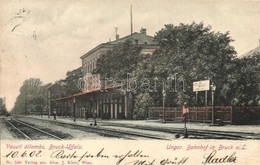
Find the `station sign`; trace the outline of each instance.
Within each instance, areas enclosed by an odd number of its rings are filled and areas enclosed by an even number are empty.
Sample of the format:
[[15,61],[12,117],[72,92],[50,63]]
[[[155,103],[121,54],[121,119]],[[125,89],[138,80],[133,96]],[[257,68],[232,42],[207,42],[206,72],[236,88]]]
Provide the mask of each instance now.
[[210,89],[210,80],[205,80],[201,81],[193,82],[193,92],[204,91],[206,91]]

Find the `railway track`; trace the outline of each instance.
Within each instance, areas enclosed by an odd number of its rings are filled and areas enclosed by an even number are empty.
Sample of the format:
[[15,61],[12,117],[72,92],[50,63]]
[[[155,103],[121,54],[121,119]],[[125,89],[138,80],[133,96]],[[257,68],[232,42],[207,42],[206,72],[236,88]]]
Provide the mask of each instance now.
[[76,128],[80,130],[97,134],[102,136],[109,137],[114,137],[124,139],[132,140],[136,140],[141,138],[159,140],[172,140],[167,138],[155,136],[150,134],[140,133],[135,132],[131,131],[120,130],[108,128],[103,128],[99,126],[86,126],[70,124],[66,123],[59,123],[52,121],[49,122],[55,122],[53,123],[59,124],[63,126],[66,125],[66,127],[71,127],[69,128],[75,129]]
[[[166,140],[171,140],[175,138],[182,137],[184,136],[184,129],[180,128],[174,128],[156,127],[137,125],[132,124],[114,123],[110,123],[99,121],[99,126],[91,126],[73,125],[66,123],[66,127],[70,127],[75,129],[75,127],[79,128],[83,131],[86,131],[98,134],[104,136],[108,136],[121,138],[126,139],[136,139],[140,138],[140,137],[149,139]],[[188,133],[189,139],[223,139],[236,140],[251,139],[260,140],[260,134],[251,133],[239,132],[230,132],[211,130],[206,130],[188,129]],[[128,128],[140,130],[153,131],[173,134],[172,138],[167,138],[160,136],[148,134],[132,131],[128,131],[121,129],[123,128]],[[58,123],[57,121],[47,121],[49,122]],[[32,119],[41,120],[41,119],[32,118]],[[65,122],[61,124],[64,126]],[[101,126],[106,126],[106,128],[105,128]],[[107,127],[112,127],[110,128]]]
[[[66,126],[66,127],[71,129],[75,129],[75,128],[82,131],[94,133],[102,136],[109,137],[114,137],[124,139],[132,140],[136,140],[142,138],[146,139],[163,140],[172,140],[169,138],[160,136],[156,136],[151,134],[137,132],[131,131],[122,130],[118,129],[110,128],[105,128],[101,126],[94,126],[86,125],[86,126],[74,124],[64,123],[62,123],[56,120],[57,121],[51,121],[49,120],[45,122],[49,122],[54,123],[60,126]],[[31,118],[31,119],[40,120],[42,119]]]
[[50,139],[61,140],[63,139],[49,132],[47,132],[41,129],[35,127],[26,123],[12,118],[13,119],[7,120],[9,119],[5,119],[6,123],[7,123],[15,130],[16,130],[19,135],[18,137],[22,138],[23,139],[31,140],[46,139]]
[[[188,129],[188,134],[190,138],[199,139],[226,139],[235,140],[250,139],[254,139],[259,140],[260,138],[260,134],[251,133],[239,132],[230,132],[220,131],[206,130],[202,130]],[[121,124],[107,123],[103,123],[103,125],[117,127],[122,127],[139,129],[144,130],[159,131],[168,133],[179,134],[181,135],[184,134],[184,129],[176,128],[165,128],[159,127],[161,128],[155,127],[144,126],[132,125]]]
[[101,131],[106,133],[104,134],[109,133],[118,135],[122,137],[123,136],[128,139],[134,139],[132,140],[139,139],[141,137],[143,138],[159,140],[171,140],[171,139],[164,137],[162,137],[150,134],[137,132],[127,130],[123,130],[112,128],[96,127],[92,128],[94,127],[89,127],[88,129],[90,128],[96,131]]

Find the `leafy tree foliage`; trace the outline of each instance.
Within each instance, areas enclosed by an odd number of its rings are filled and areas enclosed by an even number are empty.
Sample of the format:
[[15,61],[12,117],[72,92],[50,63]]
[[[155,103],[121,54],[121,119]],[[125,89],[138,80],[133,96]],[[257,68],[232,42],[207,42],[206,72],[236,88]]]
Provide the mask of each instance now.
[[24,82],[21,88],[20,89],[20,93],[16,100],[15,105],[12,111],[13,113],[24,114],[28,114],[31,112],[40,112],[44,110],[44,106],[47,101],[46,94],[46,90],[47,86],[43,86],[43,85],[40,79],[36,78],[31,78],[29,79],[24,81]]
[[[230,44],[233,41],[228,32],[224,33],[216,32],[212,31],[211,26],[206,26],[202,23],[194,23],[189,24],[181,24],[177,26],[169,24],[156,33],[155,38],[159,45],[159,48],[150,56],[140,56],[140,48],[128,42],[124,43],[100,58],[97,63],[97,70],[93,73],[98,73],[105,77],[114,77],[119,78],[126,77],[126,73],[131,73],[131,77],[141,84],[147,80],[149,84],[149,90],[137,90],[136,104],[139,104],[134,108],[141,109],[142,105],[159,106],[162,104],[162,90],[165,89],[167,93],[166,96],[166,106],[179,106],[186,102],[190,105],[195,105],[195,94],[192,90],[192,85],[194,81],[206,80],[209,79],[215,83],[217,87],[216,94],[216,100],[217,104],[226,103],[228,93],[223,95],[226,89],[228,81],[228,74],[232,69],[234,65],[233,61],[236,56],[236,52]],[[201,105],[205,104],[204,101],[204,96],[199,95],[201,98]],[[168,89],[174,86],[177,86],[174,91]],[[208,92],[208,98],[210,98],[210,92]]]
[[[142,60],[143,61],[146,57],[147,59],[147,55],[141,55],[142,46],[141,48],[138,44],[133,44],[132,41],[128,40],[123,43],[115,47],[106,54],[97,60],[96,68],[93,73],[96,74],[100,74],[103,80],[105,78],[113,81],[113,83],[119,82],[122,85],[126,86],[126,79],[131,80],[136,78],[135,74],[134,74],[138,67]],[[138,109],[139,105],[134,102],[141,102],[140,98],[144,98],[142,97],[136,97],[137,91],[130,93],[131,97],[131,104],[134,105],[133,109]],[[134,110],[133,112],[133,116],[135,116],[141,114],[142,118],[146,111],[142,109],[142,113],[139,112],[141,111]],[[127,77],[130,76],[127,74],[131,74],[131,77]],[[127,87],[122,87],[125,88]]]
[[127,73],[131,73],[135,70],[138,63],[141,60],[142,56],[140,56],[141,49],[138,45],[134,44],[129,40],[127,40],[127,41],[117,46],[112,50],[108,51],[108,53],[104,55],[100,58],[97,61],[96,68],[93,73],[98,74],[99,74],[103,77],[107,78],[120,79],[124,78],[125,79],[127,77]]
[[234,49],[230,44],[233,40],[229,37],[229,33],[213,32],[209,26],[205,27],[202,23],[197,24],[193,22],[192,24],[180,24],[179,26],[167,25],[156,34],[155,38],[158,42],[160,47],[155,52],[153,56],[151,57],[153,62],[152,67],[153,75],[160,77],[166,80],[173,75],[178,75],[177,83],[184,82],[182,90],[171,92],[167,91],[168,100],[168,104],[175,105],[181,105],[184,101],[194,105],[195,102],[195,95],[192,91],[192,82],[209,79],[215,83],[217,87],[217,102],[219,103],[224,100],[222,97],[221,92],[226,81],[226,75],[232,64],[232,59],[234,59],[236,53]]
[[64,79],[59,80],[54,83],[49,89],[51,92],[51,98],[59,98],[75,94],[76,93],[80,92],[80,89],[78,85],[79,81],[79,79],[83,77],[82,68],[83,67],[80,67],[74,70],[70,71],[69,70],[66,74],[66,78]]
[[5,103],[3,98],[0,98],[0,115],[6,115],[7,113],[7,111]]
[[49,89],[51,93],[50,96],[52,98],[57,98],[64,97],[68,95],[68,92],[66,91],[70,90],[65,88],[66,86],[67,85],[65,80],[59,80],[55,82]]
[[80,90],[80,88],[78,86],[78,80],[83,77],[82,68],[80,67],[72,71],[68,71],[66,75],[67,75],[66,80],[65,78],[65,83],[64,87],[67,94],[67,95],[71,95],[79,92]]
[[256,106],[260,104],[260,53],[255,53],[253,55],[239,59],[237,59],[233,60],[234,64],[230,72],[229,73],[227,81],[228,81],[226,88],[224,92],[227,96],[229,99],[229,104],[237,106]]

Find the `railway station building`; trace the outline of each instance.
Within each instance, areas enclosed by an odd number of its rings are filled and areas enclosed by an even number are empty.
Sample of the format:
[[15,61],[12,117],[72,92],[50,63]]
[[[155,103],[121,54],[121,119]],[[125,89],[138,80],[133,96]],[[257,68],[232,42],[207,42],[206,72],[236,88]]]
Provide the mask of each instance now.
[[[132,44],[136,44],[141,47],[141,51],[140,55],[148,55],[153,53],[158,47],[157,43],[152,36],[146,35],[146,29],[141,28],[140,32],[135,32],[131,34],[120,39],[118,34],[116,36],[116,40],[105,43],[100,44],[86,53],[80,57],[82,61],[82,70],[83,76],[78,82],[78,87],[80,88],[80,92],[73,95],[62,97],[50,97],[51,102],[50,105],[54,106],[49,108],[57,107],[56,108],[61,115],[67,114],[78,117],[82,117],[89,118],[96,117],[104,119],[131,119],[133,109],[131,93],[122,90],[120,86],[105,84],[101,80],[100,75],[92,73],[96,66],[97,60],[102,56],[107,54],[109,50],[111,50],[117,46],[127,41],[131,41]],[[49,96],[56,96],[50,93],[55,93],[53,86],[49,91]]]

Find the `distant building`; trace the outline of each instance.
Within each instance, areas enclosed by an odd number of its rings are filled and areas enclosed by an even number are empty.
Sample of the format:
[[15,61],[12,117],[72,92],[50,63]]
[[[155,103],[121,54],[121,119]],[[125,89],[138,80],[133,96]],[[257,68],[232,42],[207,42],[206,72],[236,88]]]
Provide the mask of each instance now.
[[59,100],[64,100],[64,98],[67,94],[64,85],[65,87],[65,82],[64,80],[60,80],[56,82],[52,85],[47,88],[47,100],[48,100],[47,104],[48,114],[51,115],[52,115],[52,111],[57,107],[59,108],[58,111],[59,114],[62,114],[62,112],[66,112],[68,110],[66,109],[61,109],[64,107],[58,105],[61,104],[61,101],[56,101]]
[[[100,76],[92,73],[96,66],[97,59],[106,54],[110,50],[122,43],[128,40],[132,41],[133,44],[136,44],[142,48],[140,55],[145,55],[152,54],[158,47],[157,41],[156,43],[153,37],[146,34],[146,29],[142,28],[139,33],[136,32],[129,35],[120,39],[118,34],[116,36],[116,40],[101,44],[97,46],[82,56],[80,57],[82,61],[82,68],[83,76],[82,80],[89,83],[84,83],[84,86],[81,86],[81,83],[78,84],[82,91],[74,95],[56,99],[52,100],[56,102],[56,105],[58,105],[64,109],[69,109],[65,106],[67,105],[71,108],[73,103],[75,107],[75,112],[76,117],[86,117],[86,118],[95,116],[104,119],[131,119],[132,113],[131,94],[127,93],[117,90],[113,90],[107,85],[104,90],[101,83]],[[106,90],[106,92],[103,91]]]
[[242,58],[249,57],[257,53],[260,53],[260,38],[259,40],[259,46],[252,50],[240,56],[239,58]]

